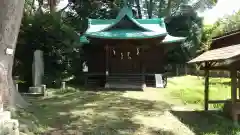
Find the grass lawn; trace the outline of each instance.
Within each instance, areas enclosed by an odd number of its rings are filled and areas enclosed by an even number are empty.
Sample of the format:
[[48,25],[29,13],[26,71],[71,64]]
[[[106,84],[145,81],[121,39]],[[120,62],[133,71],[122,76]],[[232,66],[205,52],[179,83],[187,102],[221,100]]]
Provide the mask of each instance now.
[[[203,80],[199,78],[190,76],[170,78],[166,89],[148,89],[144,91],[98,91],[94,89],[88,90],[80,89],[71,89],[63,91],[56,89],[49,89],[48,92],[49,95],[43,98],[42,97],[34,98],[26,98],[33,105],[25,110],[20,110],[13,115],[20,120],[21,126],[21,130],[29,135],[32,133],[42,135],[52,134],[53,135],[79,135],[81,133],[84,135],[196,135],[236,135],[240,134],[240,130],[233,127],[231,121],[223,117],[216,112],[208,113],[200,111],[194,111],[194,109],[200,109],[203,103]],[[230,93],[229,83],[229,79],[211,79],[210,95],[210,99],[224,99],[229,98]],[[219,82],[223,82],[223,84],[219,84]]]
[[[198,105],[202,108],[204,105],[204,78],[200,77],[192,76],[184,76],[182,77],[176,77],[169,79],[168,84],[168,92],[169,96],[181,100],[183,104],[188,105]],[[231,95],[230,80],[229,78],[210,78],[209,95],[209,100],[219,100],[230,99]],[[221,108],[223,104],[213,104],[215,105],[210,105],[210,108]]]

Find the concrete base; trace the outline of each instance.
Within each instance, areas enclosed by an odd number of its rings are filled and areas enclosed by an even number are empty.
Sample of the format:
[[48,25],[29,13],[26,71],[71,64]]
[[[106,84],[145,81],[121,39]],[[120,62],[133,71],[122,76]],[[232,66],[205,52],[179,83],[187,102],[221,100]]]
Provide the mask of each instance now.
[[43,89],[41,88],[43,87],[29,87],[29,92],[32,93],[44,93]]
[[5,122],[4,124],[3,133],[10,135],[19,135],[19,125],[18,120],[12,119],[10,120]]
[[110,88],[110,85],[107,83],[105,83],[105,88]]
[[127,83],[129,84],[125,83],[106,83],[105,86],[105,88],[111,88],[115,89],[113,88],[120,89],[142,89],[146,88],[146,84],[135,84]]
[[0,113],[0,135],[19,135],[19,125],[18,120],[12,119],[11,118],[11,113],[8,111],[4,111]]
[[0,103],[0,112],[3,112],[3,105],[4,104]]

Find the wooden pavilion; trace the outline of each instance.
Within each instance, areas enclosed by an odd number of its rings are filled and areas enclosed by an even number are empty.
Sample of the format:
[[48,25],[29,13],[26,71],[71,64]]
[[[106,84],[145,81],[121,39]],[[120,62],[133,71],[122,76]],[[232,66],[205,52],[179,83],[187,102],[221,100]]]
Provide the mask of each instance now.
[[[205,88],[204,92],[205,106],[205,110],[208,110],[208,104],[221,103],[225,103],[224,107],[224,111],[230,116],[231,116],[234,122],[237,123],[238,119],[238,116],[240,113],[240,74],[238,74],[240,70],[240,44],[236,44],[238,45],[234,45],[213,49],[204,53],[192,60],[187,63],[193,63],[202,64],[202,65],[201,69],[205,70]],[[229,100],[214,100],[216,101],[209,100],[209,71],[211,70],[223,70],[230,71],[231,83],[231,99]],[[239,92],[237,92],[237,88],[238,90]]]
[[132,12],[132,9],[125,5],[120,11],[116,19],[103,20],[101,19],[88,19],[89,24],[88,28],[84,34],[80,38],[81,43],[83,43],[83,48],[86,53],[86,64],[88,69],[85,75],[85,84],[90,85],[104,86],[107,88],[143,88],[147,86],[151,86],[156,87],[156,74],[162,74],[166,71],[164,68],[166,64],[167,46],[174,46],[178,45],[184,41],[185,37],[175,37],[168,35],[163,18],[151,19],[135,19]]
[[211,50],[213,49],[222,48],[220,47],[225,47],[233,45],[240,44],[240,39],[239,41],[240,35],[240,30],[234,30],[236,31],[232,31],[216,37],[212,38],[212,43],[210,48]]

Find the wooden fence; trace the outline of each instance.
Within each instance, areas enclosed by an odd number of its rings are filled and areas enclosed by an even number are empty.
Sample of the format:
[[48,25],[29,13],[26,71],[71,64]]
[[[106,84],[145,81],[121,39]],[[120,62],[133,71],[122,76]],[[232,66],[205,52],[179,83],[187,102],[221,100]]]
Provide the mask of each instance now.
[[[204,76],[204,72],[203,70],[199,70],[192,66],[185,64],[176,64],[174,65],[170,65],[171,69],[170,67],[170,70],[168,70],[170,74],[170,76],[175,76],[190,75],[200,76]],[[210,71],[210,77],[230,77],[230,75],[229,71]]]

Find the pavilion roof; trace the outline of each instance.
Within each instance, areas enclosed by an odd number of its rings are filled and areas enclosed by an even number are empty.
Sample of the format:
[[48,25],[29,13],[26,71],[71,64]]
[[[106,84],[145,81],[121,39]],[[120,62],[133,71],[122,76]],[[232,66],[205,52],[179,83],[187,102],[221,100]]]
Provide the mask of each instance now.
[[[104,19],[89,19],[88,26],[88,28],[84,35],[80,37],[80,41],[83,43],[89,43],[88,39],[89,37],[105,39],[143,39],[159,37],[165,37],[167,38],[163,41],[166,42],[175,42],[185,40],[185,37],[175,37],[168,35],[163,18],[151,19],[134,19],[133,16],[132,10],[126,6],[122,8],[122,9],[119,13],[116,19],[102,20]],[[131,26],[128,26],[121,24],[127,21]]]
[[238,56],[240,56],[240,44],[236,45],[234,45],[226,47],[224,47],[212,50],[205,52],[199,56],[195,58],[188,62],[189,63],[198,63],[202,62],[217,61],[228,60],[234,58]]

